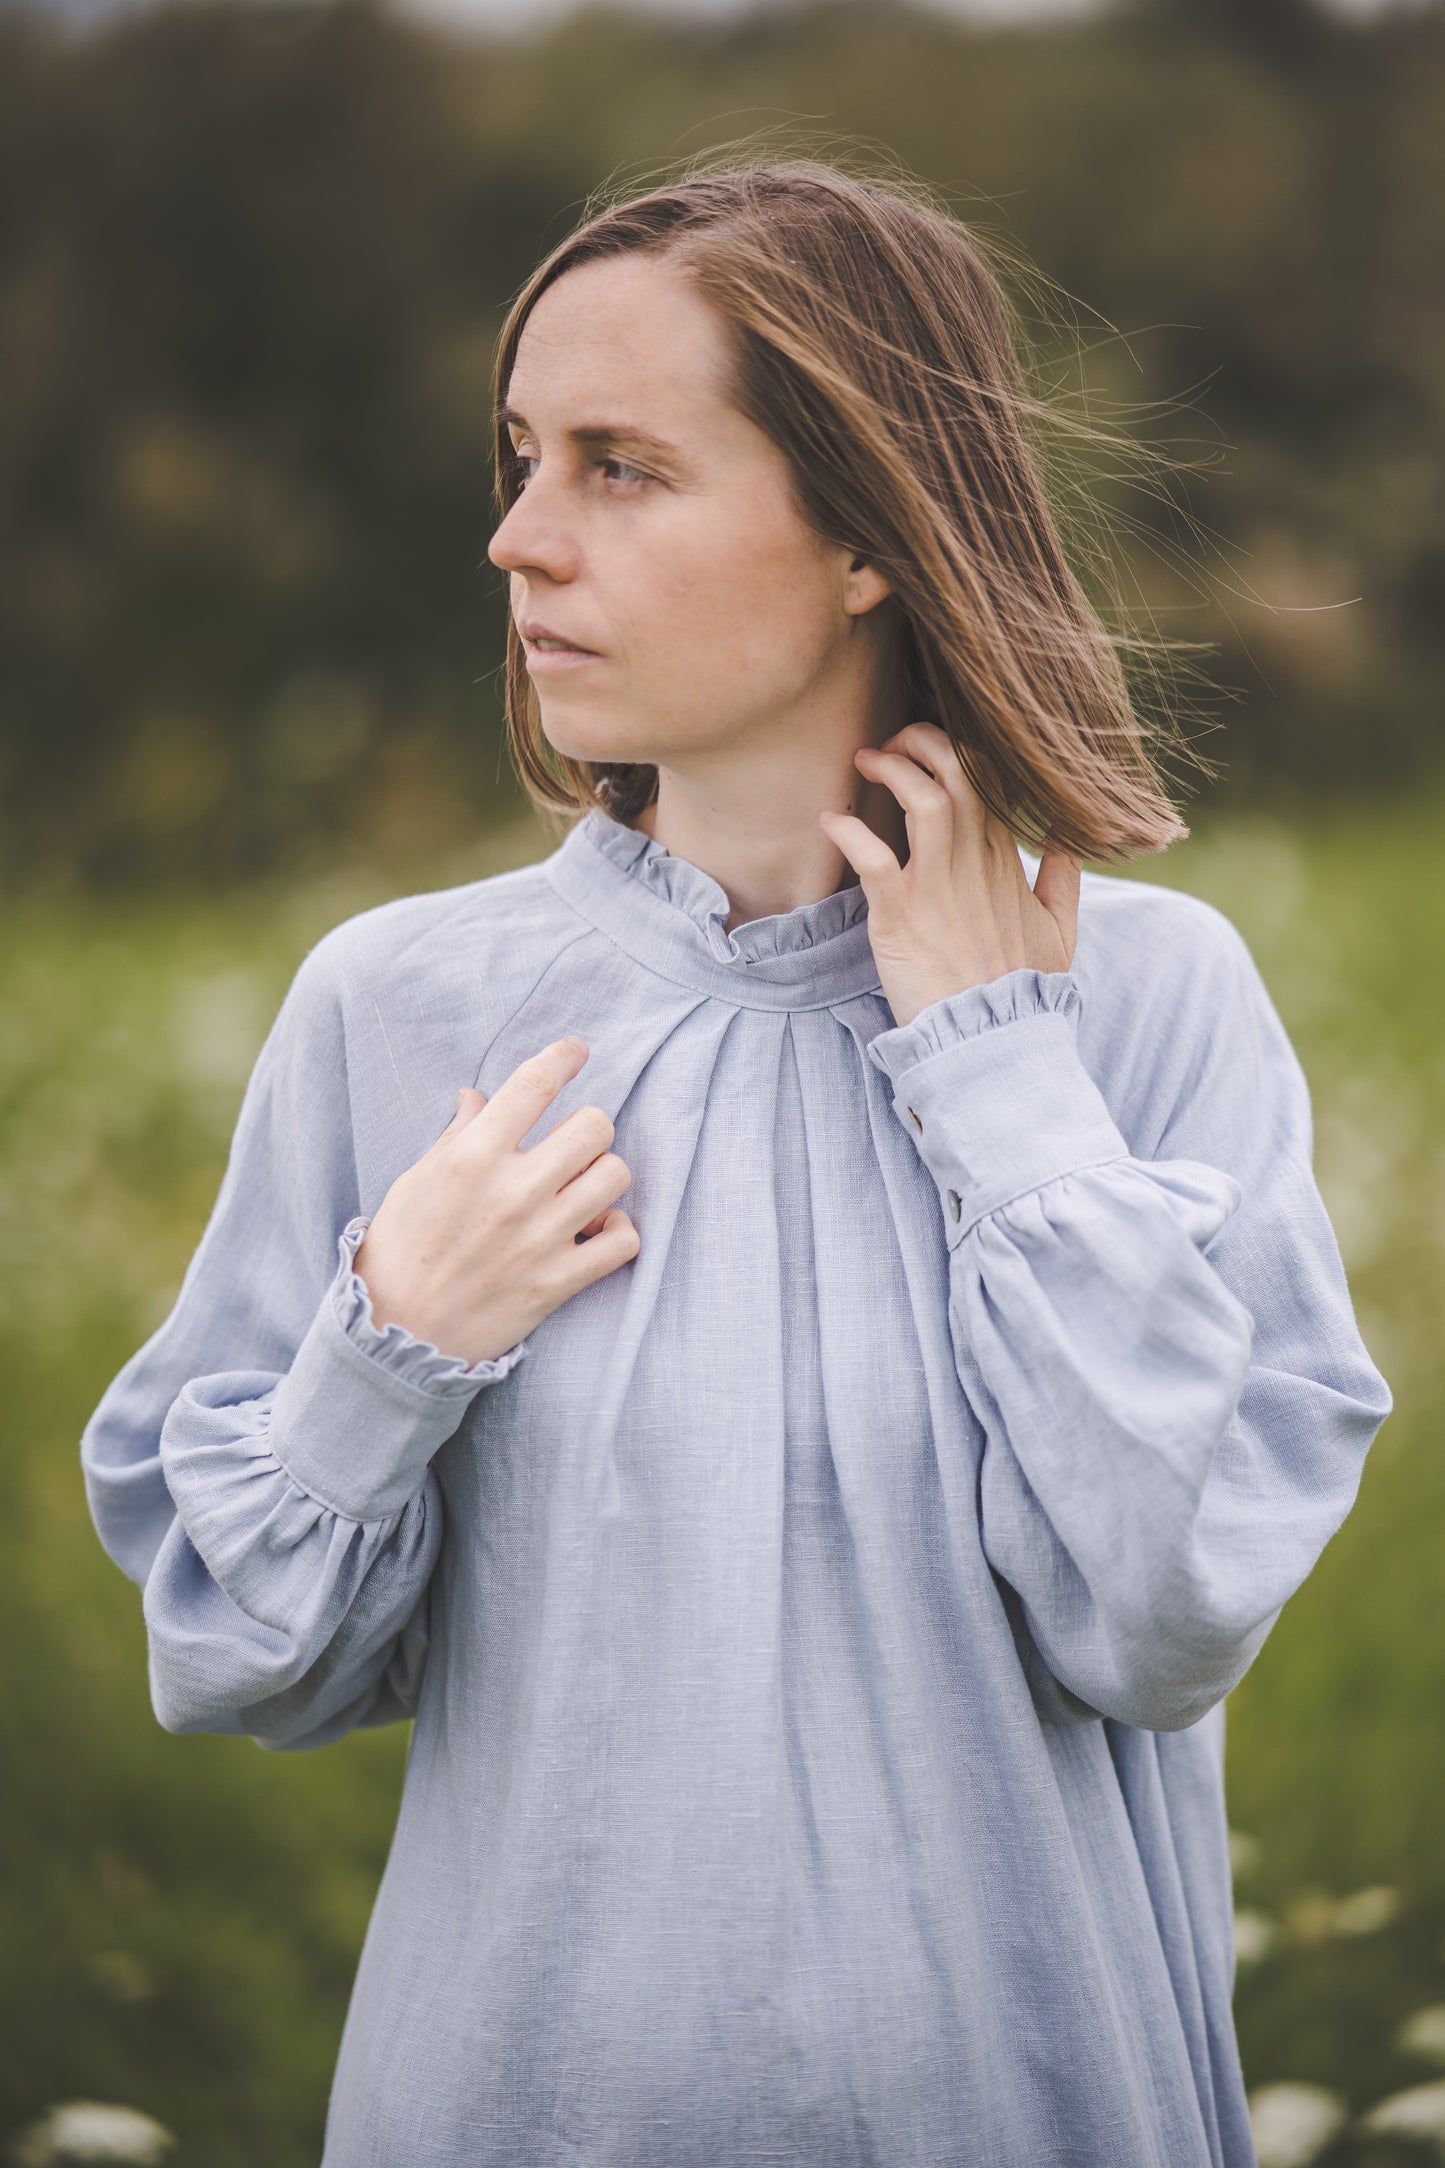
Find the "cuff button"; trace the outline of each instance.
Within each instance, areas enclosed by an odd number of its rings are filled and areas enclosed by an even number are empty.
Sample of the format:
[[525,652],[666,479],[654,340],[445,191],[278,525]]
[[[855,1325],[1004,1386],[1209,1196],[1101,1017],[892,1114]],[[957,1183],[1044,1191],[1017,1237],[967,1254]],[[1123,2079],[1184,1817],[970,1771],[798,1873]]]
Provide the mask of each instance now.
[[959,1222],[961,1215],[961,1200],[957,1191],[950,1188],[946,1193],[948,1210],[951,1218],[955,1223]]
[[905,1109],[909,1119],[917,1132],[922,1135],[923,1125],[920,1118],[913,1107],[909,1106]]

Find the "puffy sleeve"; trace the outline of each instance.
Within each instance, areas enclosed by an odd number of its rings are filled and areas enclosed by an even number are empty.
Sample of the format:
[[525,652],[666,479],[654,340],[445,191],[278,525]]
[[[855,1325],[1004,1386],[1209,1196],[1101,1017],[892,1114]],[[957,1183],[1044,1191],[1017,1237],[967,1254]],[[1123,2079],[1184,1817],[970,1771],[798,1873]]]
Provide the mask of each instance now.
[[1337,1246],[1312,1174],[1310,1109],[1303,1075],[1243,941],[1222,919],[1184,1000],[1142,1019],[1113,1111],[1079,1055],[1080,986],[1074,975],[1020,971],[939,1002],[873,1041],[869,1056],[892,1081],[894,1108],[934,1179],[949,1258],[950,1322],[959,1379],[984,1434],[978,1501],[985,1554],[999,1581],[1041,1715],[1064,1721],[1104,1716],[1150,1730],[1176,1730],[1196,1722],[1235,1685],[1354,1500],[1366,1452],[1391,1400],[1358,1335]]
[[271,1748],[320,1746],[355,1728],[413,1714],[429,1643],[427,1594],[442,1535],[442,1496],[430,1462],[482,1387],[505,1376],[527,1351],[523,1341],[494,1360],[468,1365],[393,1323],[377,1328],[366,1288],[350,1263],[371,1218],[359,1209],[336,933],[313,948],[298,971],[249,1079],[215,1206],[168,1318],[114,1379],[83,1431],[81,1460],[90,1511],[105,1550],[142,1589],[153,1709],[168,1731],[242,1733]]

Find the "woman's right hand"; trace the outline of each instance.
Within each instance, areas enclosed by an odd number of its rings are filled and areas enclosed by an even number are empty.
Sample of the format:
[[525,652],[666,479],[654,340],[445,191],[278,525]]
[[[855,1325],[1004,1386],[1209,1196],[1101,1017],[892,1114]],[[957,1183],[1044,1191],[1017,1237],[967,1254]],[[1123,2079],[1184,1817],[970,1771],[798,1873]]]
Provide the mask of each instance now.
[[355,1254],[352,1265],[366,1285],[378,1328],[392,1322],[470,1365],[505,1353],[572,1295],[636,1256],[641,1238],[626,1212],[611,1208],[632,1180],[629,1167],[611,1149],[614,1125],[600,1106],[578,1107],[537,1144],[523,1152],[520,1141],[590,1056],[585,1042],[574,1037],[554,1042],[515,1068],[489,1100],[470,1086],[460,1089],[455,1117],[428,1151],[390,1186]]

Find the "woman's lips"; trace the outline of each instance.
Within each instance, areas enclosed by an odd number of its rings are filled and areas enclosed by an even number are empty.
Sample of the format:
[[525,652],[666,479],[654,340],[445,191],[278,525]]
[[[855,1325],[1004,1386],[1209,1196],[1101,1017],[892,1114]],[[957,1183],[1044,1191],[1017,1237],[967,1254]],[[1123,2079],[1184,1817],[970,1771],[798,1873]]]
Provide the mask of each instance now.
[[595,652],[569,646],[544,646],[535,642],[526,642],[526,666],[531,674],[548,673],[571,669],[601,659]]
[[595,648],[585,648],[580,640],[570,640],[545,618],[518,618],[516,622],[526,654],[526,667],[530,670],[575,670],[579,663],[596,663],[599,658]]
[[534,619],[521,621],[518,628],[526,654],[526,667],[530,670],[576,670],[578,663],[595,663],[600,660],[595,648],[585,648],[563,633],[555,633],[549,624],[540,624]]

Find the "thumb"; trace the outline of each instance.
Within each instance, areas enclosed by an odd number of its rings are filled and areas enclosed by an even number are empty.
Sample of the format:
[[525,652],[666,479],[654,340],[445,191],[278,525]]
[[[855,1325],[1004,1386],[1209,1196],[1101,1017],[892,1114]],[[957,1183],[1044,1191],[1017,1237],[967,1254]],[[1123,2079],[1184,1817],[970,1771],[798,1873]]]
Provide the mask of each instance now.
[[1033,895],[1055,921],[1071,961],[1076,945],[1081,879],[1081,861],[1057,848],[1045,848],[1034,883]]

